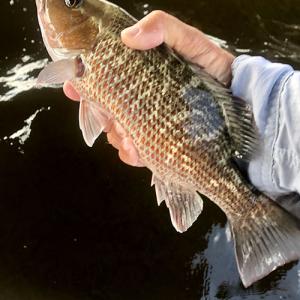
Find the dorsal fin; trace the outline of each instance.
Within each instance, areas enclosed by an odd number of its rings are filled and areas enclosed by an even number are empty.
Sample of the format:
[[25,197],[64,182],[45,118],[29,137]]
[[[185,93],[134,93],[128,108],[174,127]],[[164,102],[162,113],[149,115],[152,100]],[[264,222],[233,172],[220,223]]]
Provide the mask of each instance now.
[[254,155],[258,148],[259,142],[258,133],[255,124],[254,119],[251,108],[246,102],[236,97],[232,97],[231,99],[222,102],[222,106],[229,134],[232,139],[234,143],[234,147],[237,152],[236,154],[240,155],[243,159],[248,160]]
[[258,149],[259,136],[256,127],[251,107],[244,101],[236,97],[232,96],[231,91],[215,79],[199,66],[191,64],[189,64],[192,71],[199,76],[201,80],[201,84],[207,88],[211,92],[222,108],[229,134],[232,140],[236,154],[246,160],[249,160]]

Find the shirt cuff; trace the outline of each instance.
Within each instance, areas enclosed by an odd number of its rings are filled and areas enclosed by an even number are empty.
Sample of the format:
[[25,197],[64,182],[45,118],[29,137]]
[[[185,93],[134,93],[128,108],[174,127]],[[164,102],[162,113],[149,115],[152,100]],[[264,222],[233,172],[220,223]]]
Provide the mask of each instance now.
[[233,77],[231,87],[233,95],[242,99],[252,106],[255,121],[260,134],[263,134],[270,109],[270,95],[282,76],[287,73],[293,71],[291,66],[278,63],[272,63],[262,57],[253,57],[246,55],[241,55],[235,59],[232,65],[232,71]]
[[[249,163],[248,173],[251,182],[260,190],[274,198],[285,193],[289,193],[288,189],[283,190],[280,185],[280,181],[276,180],[277,174],[282,173],[282,169],[286,173],[290,171],[284,163],[284,159],[280,158],[280,162],[278,165],[278,141],[280,129],[282,125],[280,122],[280,114],[282,93],[286,83],[289,78],[294,72],[292,66],[276,63],[272,63],[261,57],[251,57],[247,55],[243,55],[236,58],[232,66],[233,79],[231,87],[233,95],[242,99],[252,106],[255,121],[260,137],[260,148],[258,152]],[[286,145],[287,149],[290,146]]]

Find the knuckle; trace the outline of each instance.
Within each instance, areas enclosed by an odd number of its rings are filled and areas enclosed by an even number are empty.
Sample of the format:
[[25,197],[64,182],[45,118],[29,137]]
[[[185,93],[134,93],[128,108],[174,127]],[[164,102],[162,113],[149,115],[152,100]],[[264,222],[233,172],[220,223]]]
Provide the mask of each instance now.
[[160,10],[156,10],[152,11],[148,16],[150,20],[151,19],[153,21],[160,21],[164,19],[165,19],[167,14],[164,11]]
[[109,132],[107,135],[107,139],[110,144],[114,146],[113,147],[117,148],[116,147],[116,141],[113,134]]
[[112,140],[112,137],[110,132],[108,132],[107,135],[107,139],[110,144],[111,144]]

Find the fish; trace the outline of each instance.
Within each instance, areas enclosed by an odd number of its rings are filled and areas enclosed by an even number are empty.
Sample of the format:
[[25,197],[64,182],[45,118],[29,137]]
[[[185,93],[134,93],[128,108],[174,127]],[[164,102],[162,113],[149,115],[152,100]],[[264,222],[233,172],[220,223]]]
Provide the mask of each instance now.
[[59,84],[69,79],[81,96],[79,112],[79,123],[85,141],[90,147],[102,132],[109,120],[116,120],[131,138],[142,162],[153,174],[152,183],[155,187],[158,204],[165,203],[169,210],[172,224],[178,232],[184,232],[197,220],[203,209],[203,195],[213,201],[225,214],[230,225],[238,269],[242,283],[246,287],[263,278],[277,268],[300,257],[300,221],[271,199],[254,188],[241,174],[235,162],[235,157],[241,155],[246,159],[253,156],[259,143],[251,110],[243,100],[233,97],[230,91],[200,68],[192,65],[164,44],[156,48],[145,51],[132,50],[123,44],[120,37],[121,31],[138,21],[127,12],[113,3],[103,0],[36,0],[39,23],[44,43],[53,61],[42,70],[38,78],[38,84]]

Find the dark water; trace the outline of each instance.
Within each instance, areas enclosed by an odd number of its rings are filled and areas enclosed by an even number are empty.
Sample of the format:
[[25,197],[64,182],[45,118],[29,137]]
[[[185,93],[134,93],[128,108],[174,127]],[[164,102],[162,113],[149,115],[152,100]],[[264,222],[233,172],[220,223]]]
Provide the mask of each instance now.
[[[78,104],[66,100],[61,90],[47,89],[40,90],[32,89],[37,72],[46,62],[47,54],[42,44],[36,19],[34,1],[14,0],[1,0],[0,7],[1,21],[0,74],[0,300],[37,300],[156,299],[300,299],[300,265],[296,263],[285,266],[246,290],[242,286],[237,273],[232,246],[226,234],[226,218],[220,210],[207,200],[201,217],[187,233],[178,235],[172,227],[165,206],[157,207],[154,192],[150,185],[151,174],[146,170],[129,167],[120,162],[115,151],[108,145],[104,135],[91,150],[85,145],[78,126]],[[155,0],[148,2],[124,1],[123,6],[136,16],[141,17],[152,9],[164,9],[220,39],[235,53],[261,54],[273,60],[292,64],[296,68],[300,68],[300,7],[298,1],[286,0],[246,0],[196,0],[192,1],[166,0]]]

